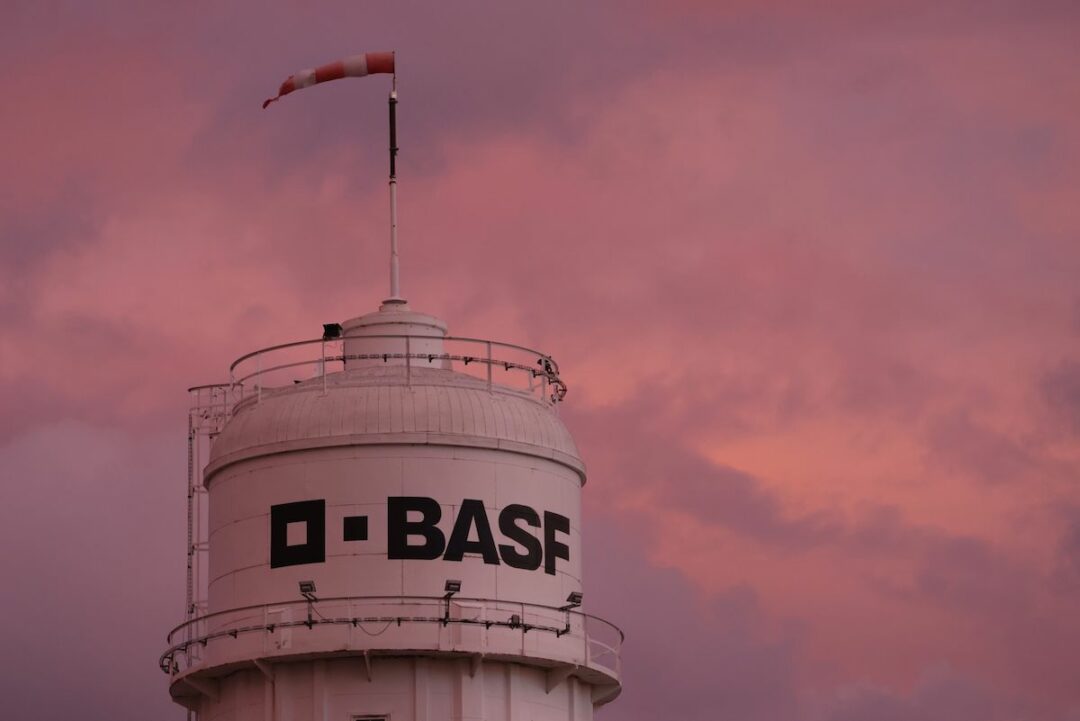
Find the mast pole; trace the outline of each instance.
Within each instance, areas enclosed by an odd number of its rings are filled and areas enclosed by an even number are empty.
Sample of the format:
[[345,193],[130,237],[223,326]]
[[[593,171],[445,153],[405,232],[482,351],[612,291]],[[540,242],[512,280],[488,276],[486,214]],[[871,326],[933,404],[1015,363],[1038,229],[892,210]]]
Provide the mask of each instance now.
[[399,266],[397,228],[397,201],[396,158],[398,150],[396,139],[396,111],[397,97],[395,72],[392,82],[392,88],[389,98],[389,151],[390,165],[389,182],[390,204],[390,240],[391,244],[390,263],[390,300],[400,300]]

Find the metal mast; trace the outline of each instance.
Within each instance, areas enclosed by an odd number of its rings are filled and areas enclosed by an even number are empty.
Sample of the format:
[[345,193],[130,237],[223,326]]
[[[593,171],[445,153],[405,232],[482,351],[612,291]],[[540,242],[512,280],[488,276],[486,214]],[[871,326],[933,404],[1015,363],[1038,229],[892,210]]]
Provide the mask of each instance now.
[[390,239],[391,243],[390,266],[390,294],[389,301],[399,301],[403,300],[400,295],[398,245],[397,234],[397,208],[396,155],[398,151],[396,139],[396,106],[397,102],[396,83],[396,72],[392,81],[392,89],[388,99],[389,109],[389,157],[390,161],[389,182],[390,206]]

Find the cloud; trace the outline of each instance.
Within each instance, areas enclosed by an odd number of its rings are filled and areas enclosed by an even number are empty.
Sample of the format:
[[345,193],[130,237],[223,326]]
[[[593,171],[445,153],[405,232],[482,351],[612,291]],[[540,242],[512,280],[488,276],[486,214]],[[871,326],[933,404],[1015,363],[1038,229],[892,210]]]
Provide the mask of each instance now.
[[[891,689],[889,698],[903,698],[895,680],[921,671],[929,661],[950,664],[974,684],[986,684],[1003,674],[1015,683],[1038,684],[1050,694],[1062,694],[1068,683],[1062,664],[1072,653],[1052,638],[1080,636],[1080,626],[1062,619],[1066,604],[1051,599],[1055,579],[1017,552],[1011,539],[977,536],[913,520],[899,507],[867,502],[844,513],[835,508],[807,508],[782,494],[788,486],[710,462],[686,446],[686,430],[697,425],[708,407],[684,403],[681,397],[643,389],[633,402],[567,414],[590,466],[590,482],[586,486],[586,506],[610,513],[613,521],[649,540],[649,561],[679,570],[702,594],[725,598],[732,588],[751,588],[765,625],[775,628],[799,627],[798,659],[819,666],[805,671],[798,691],[825,690],[854,678]],[[889,655],[877,655],[875,648],[891,648]]]
[[163,634],[183,616],[183,590],[183,509],[184,488],[178,462],[183,456],[183,436],[137,434],[67,421],[22,433],[0,445],[0,463],[14,489],[0,509],[0,540],[7,550],[0,557],[0,572],[8,580],[0,591],[0,603],[13,621],[3,627],[0,659],[6,671],[0,687],[9,716],[58,720],[78,713],[88,719],[148,716],[177,718],[155,660],[164,648]]
[[1074,506],[1061,509],[1061,515],[1064,521],[1064,528],[1061,533],[1057,547],[1054,572],[1054,581],[1056,589],[1060,592],[1072,596],[1080,594],[1080,509]]
[[590,611],[615,622],[627,630],[622,659],[624,693],[612,705],[599,712],[598,719],[617,718],[633,721],[663,717],[707,721],[718,718],[761,719],[790,718],[797,714],[794,647],[797,642],[793,637],[771,637],[751,589],[734,587],[711,597],[704,597],[690,581],[674,570],[658,568],[647,561],[647,538],[602,515],[592,515],[589,520],[585,586]]
[[[724,701],[735,718],[809,718],[815,696],[837,717],[938,718],[942,713],[1061,717],[1075,701],[1075,532],[1076,336],[1080,166],[1074,3],[828,3],[562,3],[492,8],[491,3],[297,6],[242,3],[203,12],[138,4],[16,3],[1,29],[0,56],[12,70],[0,116],[12,171],[0,178],[0,437],[13,469],[39,482],[13,486],[7,521],[22,535],[48,525],[47,507],[73,514],[42,558],[9,558],[6,570],[51,593],[65,576],[84,586],[85,607],[58,599],[43,607],[73,634],[109,613],[116,578],[151,560],[115,556],[93,574],[75,563],[92,521],[130,496],[157,510],[103,529],[110,544],[171,514],[132,474],[167,477],[189,384],[222,379],[228,361],[253,348],[317,334],[321,324],[373,309],[386,290],[385,83],[360,81],[316,89],[262,114],[257,105],[287,73],[356,50],[397,47],[401,61],[400,209],[404,286],[415,308],[445,316],[454,332],[524,342],[555,354],[571,387],[564,412],[591,469],[585,497],[601,552],[589,603],[613,587],[629,633],[627,696],[604,714],[698,715]],[[32,670],[59,653],[21,627],[10,631]],[[93,668],[92,681],[120,698],[132,679]],[[60,672],[74,696],[91,692],[72,660]],[[155,569],[149,595],[166,604],[171,570]],[[175,619],[162,617],[130,631],[153,639]],[[15,599],[36,635],[47,616]],[[673,649],[655,622],[670,602]],[[634,603],[621,578],[642,580]],[[33,680],[12,696],[28,705]]]
[[868,685],[852,687],[840,690],[831,710],[822,715],[823,721],[863,721],[869,719],[881,721],[993,721],[997,719],[1032,718],[1027,711],[1021,712],[1016,702],[998,691],[957,674],[946,666],[927,670],[910,695],[906,696]]
[[1080,435],[1080,362],[1069,361],[1062,363],[1043,375],[1040,384],[1043,395],[1055,418],[1068,432],[1074,435]]
[[945,413],[932,421],[928,432],[930,461],[942,465],[946,471],[967,474],[982,482],[990,484],[1023,482],[1041,469],[1041,459],[1038,453],[1007,434],[995,431],[973,420],[967,413]]

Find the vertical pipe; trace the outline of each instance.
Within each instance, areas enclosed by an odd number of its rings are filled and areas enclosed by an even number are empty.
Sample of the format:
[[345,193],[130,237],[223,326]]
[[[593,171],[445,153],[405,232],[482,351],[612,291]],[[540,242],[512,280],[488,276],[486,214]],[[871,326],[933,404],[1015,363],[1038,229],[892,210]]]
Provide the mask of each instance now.
[[204,496],[205,488],[201,492],[202,485],[199,476],[203,467],[202,460],[203,440],[207,435],[201,427],[196,427],[194,442],[194,473],[193,477],[194,503],[194,512],[193,529],[194,533],[193,548],[194,587],[193,598],[193,616],[198,616],[201,607],[205,601],[204,585],[202,580],[205,570],[206,560],[203,554],[205,547],[202,542],[203,531],[202,526]]
[[[187,507],[187,581],[185,612],[186,620],[190,621],[194,614],[194,581],[193,577],[194,565],[194,541],[193,534],[194,512],[194,448],[195,436],[193,416],[193,411],[189,410],[188,417],[188,474]],[[194,391],[195,406],[198,407],[201,391]],[[190,640],[190,629],[188,641]]]

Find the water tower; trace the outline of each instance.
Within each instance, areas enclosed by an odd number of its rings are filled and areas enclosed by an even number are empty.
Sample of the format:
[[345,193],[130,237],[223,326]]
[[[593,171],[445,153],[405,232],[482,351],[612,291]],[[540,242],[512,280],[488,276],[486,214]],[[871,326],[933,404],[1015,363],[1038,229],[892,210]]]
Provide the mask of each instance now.
[[443,320],[410,309],[398,295],[395,237],[390,298],[376,311],[324,327],[316,337],[253,351],[232,364],[228,383],[193,388],[189,417],[187,618],[169,634],[161,663],[173,699],[201,721],[304,721],[585,720],[620,692],[620,630],[583,611],[581,497],[586,471],[571,436],[556,412],[567,390],[556,361],[545,353],[510,343],[450,336]]

